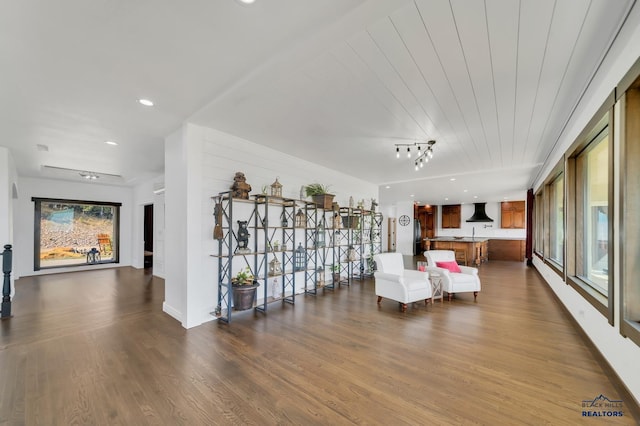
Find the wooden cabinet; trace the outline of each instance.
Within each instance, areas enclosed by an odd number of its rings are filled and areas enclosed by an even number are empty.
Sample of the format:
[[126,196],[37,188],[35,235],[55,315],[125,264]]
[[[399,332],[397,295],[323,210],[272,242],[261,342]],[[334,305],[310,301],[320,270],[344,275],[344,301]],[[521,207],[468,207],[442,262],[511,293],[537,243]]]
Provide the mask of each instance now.
[[511,202],[501,202],[501,228],[525,229],[525,217],[526,216],[525,201],[515,201]]
[[441,228],[461,228],[461,205],[442,205],[442,215]]
[[488,247],[489,253],[489,257],[493,260],[516,261],[523,262],[525,258],[525,252],[526,242],[525,240],[509,239],[490,239]]

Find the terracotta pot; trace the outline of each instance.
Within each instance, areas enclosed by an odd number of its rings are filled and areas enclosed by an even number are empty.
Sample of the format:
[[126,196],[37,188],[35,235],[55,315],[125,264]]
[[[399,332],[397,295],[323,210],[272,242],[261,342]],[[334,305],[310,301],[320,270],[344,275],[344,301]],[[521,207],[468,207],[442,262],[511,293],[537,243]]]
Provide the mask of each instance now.
[[330,194],[324,194],[320,195],[313,195],[312,198],[314,203],[319,207],[327,210],[331,210],[332,208],[333,200],[335,196],[336,195]]

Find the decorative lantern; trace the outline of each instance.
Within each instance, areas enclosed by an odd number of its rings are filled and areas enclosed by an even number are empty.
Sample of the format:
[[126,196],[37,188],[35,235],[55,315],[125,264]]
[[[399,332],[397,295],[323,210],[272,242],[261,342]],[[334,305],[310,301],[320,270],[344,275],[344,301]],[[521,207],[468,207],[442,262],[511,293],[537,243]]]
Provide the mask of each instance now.
[[288,223],[287,216],[285,211],[283,211],[281,215],[281,226],[285,228],[289,226]]
[[294,255],[294,270],[297,271],[302,271],[306,269],[306,252],[304,248],[304,246],[303,248],[300,242],[299,245],[296,249]]
[[323,287],[326,285],[325,280],[325,273],[324,268],[318,268],[317,271],[317,286],[319,287]]
[[348,248],[347,252],[346,261],[355,261],[357,260],[357,256],[356,251],[354,247],[350,245]]
[[282,271],[281,264],[275,256],[272,261],[269,262],[269,275],[273,276],[282,274]]
[[325,247],[326,243],[325,229],[324,224],[325,223],[321,222],[316,231],[315,242],[315,247],[318,248]]
[[276,178],[275,182],[271,184],[270,189],[271,187],[271,196],[274,197],[282,197],[282,184],[279,183],[278,178]]
[[295,217],[295,227],[301,228],[305,228],[306,226],[306,219],[305,214],[301,211],[303,210],[299,209],[298,212]]

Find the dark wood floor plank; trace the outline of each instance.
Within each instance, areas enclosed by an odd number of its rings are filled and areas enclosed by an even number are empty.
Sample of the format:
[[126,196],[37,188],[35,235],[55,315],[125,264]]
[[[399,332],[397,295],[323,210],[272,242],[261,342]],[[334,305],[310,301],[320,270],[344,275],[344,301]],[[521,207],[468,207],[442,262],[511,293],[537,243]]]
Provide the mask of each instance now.
[[[295,306],[270,304],[267,315],[251,312],[234,313],[231,325],[213,322],[188,330],[161,311],[165,283],[144,271],[125,268],[18,279],[13,318],[0,324],[0,424],[54,425],[81,424],[115,425],[276,424],[536,424],[570,425],[595,423],[581,416],[581,401],[601,395],[620,399],[615,378],[609,377],[539,276],[532,270],[518,263],[492,262],[481,267],[482,291],[475,303],[471,294],[457,295],[453,301],[428,305],[417,302],[401,313],[396,302],[385,300],[377,307],[373,280],[365,280],[315,297],[299,296]],[[637,424],[628,410],[623,418],[607,419],[607,424]]]

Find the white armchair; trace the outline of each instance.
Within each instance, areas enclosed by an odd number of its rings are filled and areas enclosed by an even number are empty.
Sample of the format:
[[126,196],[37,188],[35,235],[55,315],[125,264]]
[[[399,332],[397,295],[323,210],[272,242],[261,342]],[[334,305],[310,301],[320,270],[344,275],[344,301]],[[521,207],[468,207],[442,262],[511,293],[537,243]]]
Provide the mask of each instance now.
[[446,268],[437,267],[436,262],[455,262],[455,255],[454,251],[446,250],[428,250],[423,253],[427,261],[427,271],[433,274],[438,274],[441,278],[443,291],[447,292],[450,301],[453,293],[470,292],[474,292],[474,301],[476,301],[478,292],[482,289],[478,273],[478,269],[474,267],[459,266],[461,273],[451,272]]
[[406,311],[407,304],[420,300],[424,300],[426,305],[432,296],[432,288],[429,279],[429,273],[405,269],[401,253],[384,253],[373,256],[376,263],[377,269],[374,275],[375,279],[375,290],[377,297],[377,302],[380,306],[383,297],[393,300],[398,301],[403,312]]

